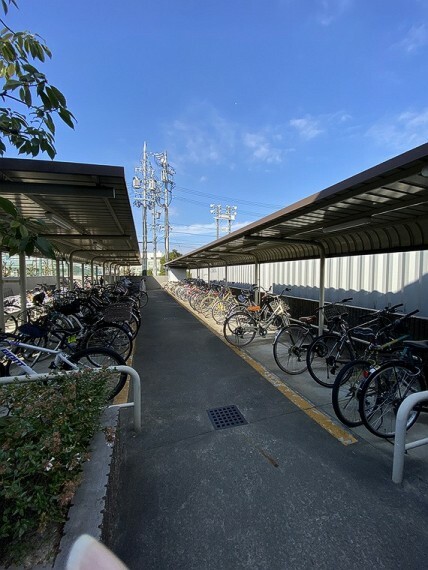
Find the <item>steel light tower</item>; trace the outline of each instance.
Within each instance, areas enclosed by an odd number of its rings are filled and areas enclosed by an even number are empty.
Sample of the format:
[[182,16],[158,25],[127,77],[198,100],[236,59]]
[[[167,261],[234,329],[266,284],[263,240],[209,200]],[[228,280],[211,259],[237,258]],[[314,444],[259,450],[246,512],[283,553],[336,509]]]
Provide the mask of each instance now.
[[[226,205],[224,212],[221,204],[210,204],[210,212],[214,217],[216,221],[216,239],[219,239],[221,229],[227,233],[231,233],[231,229],[232,223],[236,218],[237,210],[237,206]],[[222,219],[227,221],[227,227],[221,228],[220,224]]]

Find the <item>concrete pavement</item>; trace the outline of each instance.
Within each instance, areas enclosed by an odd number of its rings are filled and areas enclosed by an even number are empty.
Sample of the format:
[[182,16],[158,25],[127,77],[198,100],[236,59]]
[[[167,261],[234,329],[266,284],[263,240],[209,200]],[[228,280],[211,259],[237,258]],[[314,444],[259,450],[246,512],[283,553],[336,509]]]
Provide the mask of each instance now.
[[[287,378],[274,364],[270,342],[257,338],[249,347],[247,360],[231,348],[212,330],[162,290],[149,291],[150,299],[143,313],[143,324],[137,340],[133,363],[142,378],[143,430],[137,436],[132,429],[132,410],[122,411],[113,477],[109,491],[108,512],[104,518],[103,539],[130,569],[227,569],[374,568],[425,568],[428,553],[427,448],[414,449],[406,460],[404,484],[398,486],[391,483],[392,445],[370,435],[363,427],[348,432],[356,442],[347,444],[292,401],[283,386],[302,396],[312,408],[337,425],[331,412],[330,393],[305,375]],[[215,431],[206,410],[235,404],[248,424]]]

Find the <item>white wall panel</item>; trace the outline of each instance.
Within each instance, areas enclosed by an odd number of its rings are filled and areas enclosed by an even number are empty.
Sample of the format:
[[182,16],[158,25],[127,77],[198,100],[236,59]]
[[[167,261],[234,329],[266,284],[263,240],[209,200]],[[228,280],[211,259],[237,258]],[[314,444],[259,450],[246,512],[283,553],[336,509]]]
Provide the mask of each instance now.
[[[353,305],[373,308],[380,308],[390,304],[404,303],[404,311],[419,309],[421,316],[428,316],[428,251],[409,252],[326,259],[326,301],[336,301],[346,296],[353,296]],[[307,260],[264,264],[260,265],[260,283],[266,289],[274,284],[276,293],[286,286],[291,287],[293,295],[317,300],[319,293],[319,277],[320,271],[319,260]],[[239,286],[247,286],[254,283],[254,265],[228,267],[228,281]],[[211,280],[224,280],[224,268],[211,269]],[[207,280],[207,270],[200,270],[200,277]],[[196,277],[196,270],[191,272]]]

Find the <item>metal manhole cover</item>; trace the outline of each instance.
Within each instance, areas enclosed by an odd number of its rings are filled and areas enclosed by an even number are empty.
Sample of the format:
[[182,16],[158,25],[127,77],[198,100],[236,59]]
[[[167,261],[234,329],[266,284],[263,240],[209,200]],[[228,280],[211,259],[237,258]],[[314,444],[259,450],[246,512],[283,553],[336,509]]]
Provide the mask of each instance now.
[[234,405],[230,405],[232,406],[228,406],[207,410],[208,415],[213,425],[215,430],[225,429],[231,427],[239,426],[240,425],[244,425],[248,423],[242,415],[238,408]]

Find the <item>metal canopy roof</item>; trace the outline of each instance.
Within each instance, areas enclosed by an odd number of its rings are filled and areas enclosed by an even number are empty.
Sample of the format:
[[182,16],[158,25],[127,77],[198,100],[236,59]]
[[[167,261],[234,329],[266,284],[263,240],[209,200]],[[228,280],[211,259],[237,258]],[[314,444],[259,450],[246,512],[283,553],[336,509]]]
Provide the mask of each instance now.
[[123,265],[140,265],[139,247],[125,180],[123,167],[81,164],[27,159],[16,159],[0,158],[0,192],[2,196],[11,200],[20,210],[25,217],[39,218],[45,221],[47,230],[43,235],[53,243],[60,253],[66,256],[73,252],[75,261],[89,261],[95,257],[98,262],[108,260]]
[[214,267],[317,258],[321,256],[332,257],[414,250],[428,248],[428,143],[414,149],[315,194],[192,252],[170,262],[168,266],[185,268]]

